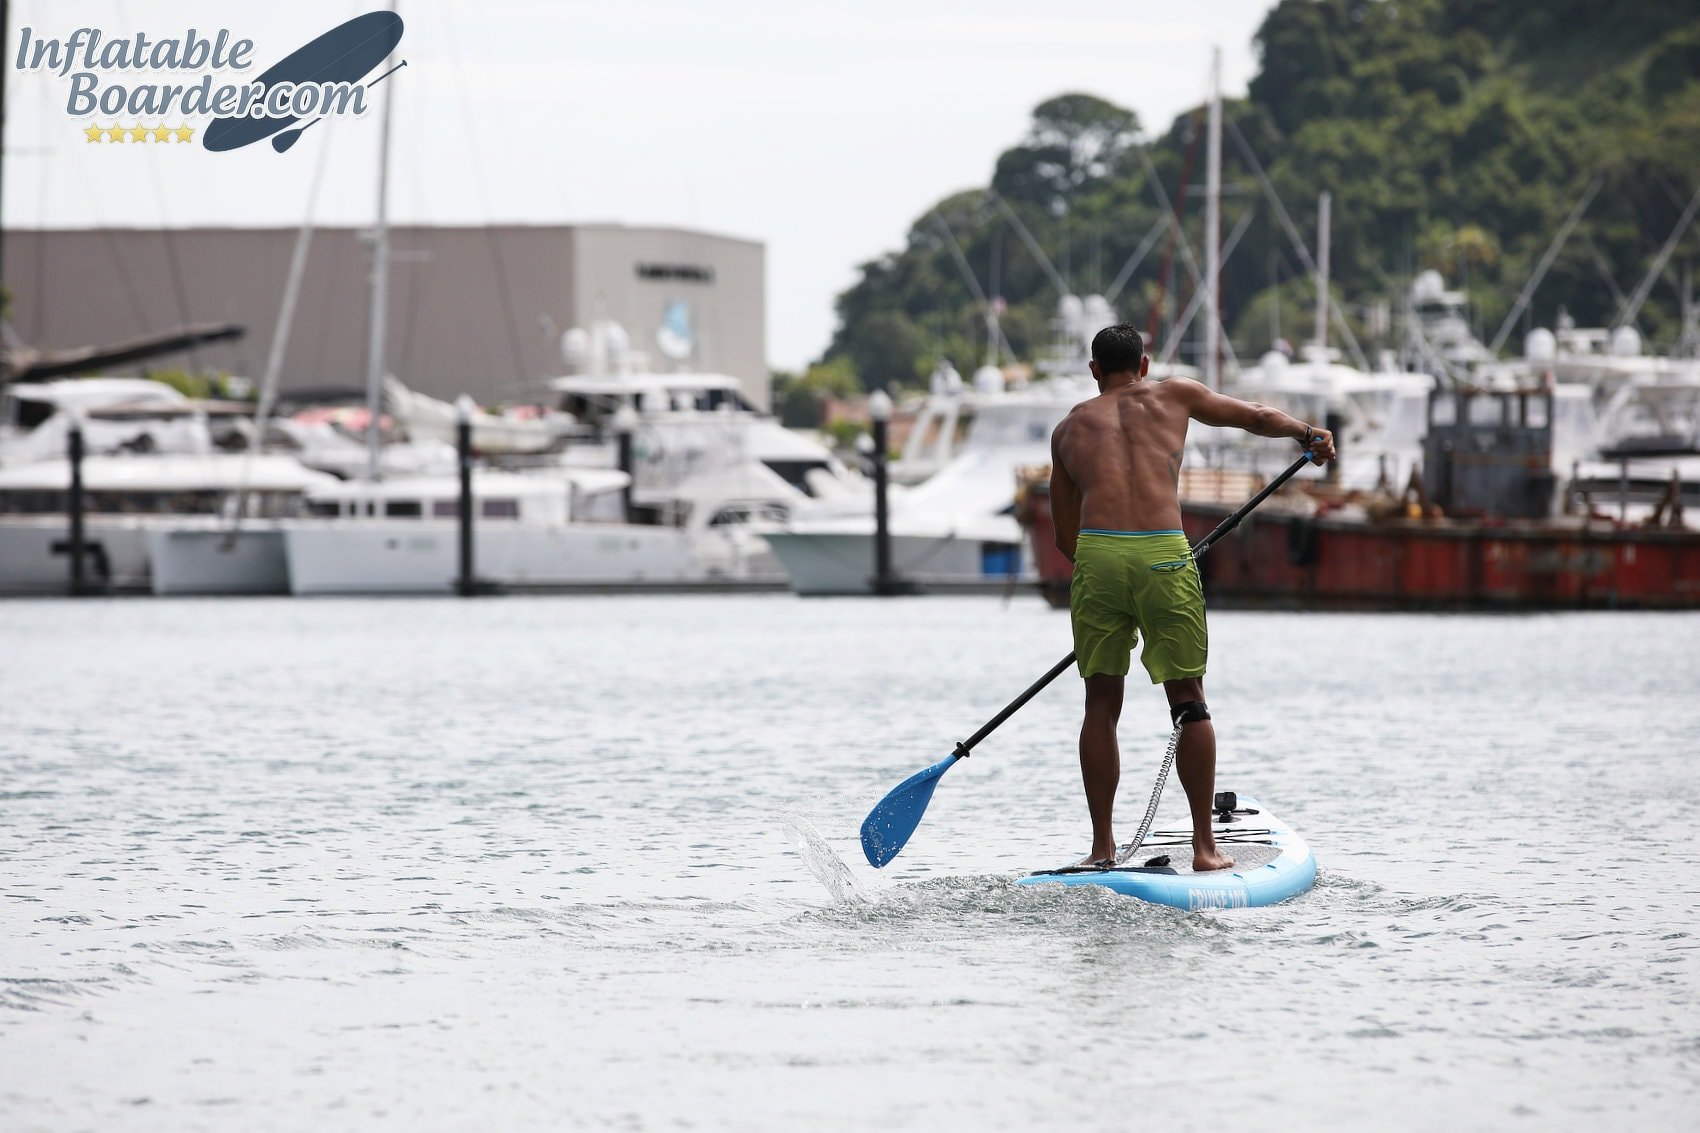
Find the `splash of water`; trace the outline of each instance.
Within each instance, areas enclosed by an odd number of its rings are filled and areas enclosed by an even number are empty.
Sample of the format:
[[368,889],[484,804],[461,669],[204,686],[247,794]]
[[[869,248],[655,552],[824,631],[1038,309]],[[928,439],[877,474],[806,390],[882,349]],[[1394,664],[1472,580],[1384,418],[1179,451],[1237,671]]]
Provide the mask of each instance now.
[[790,835],[807,868],[829,893],[836,904],[858,904],[867,901],[867,896],[849,868],[815,827],[807,820],[793,813],[781,812],[777,816]]

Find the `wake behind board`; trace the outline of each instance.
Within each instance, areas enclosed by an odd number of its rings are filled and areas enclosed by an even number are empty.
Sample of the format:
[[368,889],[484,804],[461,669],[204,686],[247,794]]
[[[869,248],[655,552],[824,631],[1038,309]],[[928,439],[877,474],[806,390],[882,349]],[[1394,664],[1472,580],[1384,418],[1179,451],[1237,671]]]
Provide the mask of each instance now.
[[[1310,849],[1297,833],[1251,798],[1222,793],[1217,802],[1232,800],[1230,809],[1217,809],[1214,831],[1220,849],[1236,860],[1233,868],[1196,874],[1191,868],[1191,831],[1152,831],[1129,865],[1111,868],[1072,867],[1040,872],[1019,879],[1018,884],[1096,885],[1152,903],[1190,910],[1256,907],[1277,903],[1307,891],[1314,882],[1317,867]],[[1146,865],[1150,860],[1167,856],[1169,863]]]

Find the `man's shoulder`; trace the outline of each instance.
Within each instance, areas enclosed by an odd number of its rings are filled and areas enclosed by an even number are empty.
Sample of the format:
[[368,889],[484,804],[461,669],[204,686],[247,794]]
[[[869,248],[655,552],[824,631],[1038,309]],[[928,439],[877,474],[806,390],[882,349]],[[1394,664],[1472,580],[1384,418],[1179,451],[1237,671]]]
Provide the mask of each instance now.
[[1090,443],[1085,437],[1094,431],[1093,419],[1098,416],[1096,403],[1101,400],[1101,396],[1081,401],[1070,407],[1051,432],[1051,448],[1055,459],[1062,460],[1068,452]]
[[1195,400],[1200,394],[1209,388],[1194,379],[1176,376],[1155,384],[1155,390],[1168,397],[1184,401]]
[[1060,420],[1053,430],[1053,436],[1060,436],[1074,422],[1090,414],[1092,405],[1098,401],[1098,396],[1077,403],[1070,407]]

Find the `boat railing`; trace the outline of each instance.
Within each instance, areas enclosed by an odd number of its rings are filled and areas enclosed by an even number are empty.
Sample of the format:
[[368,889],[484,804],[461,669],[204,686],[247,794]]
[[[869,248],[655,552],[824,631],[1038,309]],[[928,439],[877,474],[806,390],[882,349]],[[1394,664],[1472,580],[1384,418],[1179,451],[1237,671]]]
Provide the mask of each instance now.
[[1223,504],[1237,505],[1261,489],[1266,482],[1266,478],[1254,472],[1237,469],[1206,467],[1194,468],[1182,467],[1177,484],[1177,495],[1184,503]]

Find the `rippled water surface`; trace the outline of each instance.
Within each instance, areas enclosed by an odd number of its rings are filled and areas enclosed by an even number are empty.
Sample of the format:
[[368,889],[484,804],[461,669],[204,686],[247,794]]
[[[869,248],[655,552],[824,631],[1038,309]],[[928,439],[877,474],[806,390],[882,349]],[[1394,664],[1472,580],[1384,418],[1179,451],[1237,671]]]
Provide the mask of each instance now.
[[[861,859],[854,832],[869,806],[905,776],[940,758],[1069,649],[1066,619],[1029,598],[808,602],[777,595],[451,601],[52,602],[0,604],[0,1128],[18,1129],[551,1128],[677,1129],[1693,1128],[1700,1099],[1700,842],[1685,824],[1700,799],[1700,617],[1628,615],[1451,618],[1215,613],[1209,696],[1222,740],[1220,786],[1257,794],[1310,839],[1322,869],[1312,893],[1274,909],[1185,914],[1090,890],[1014,886],[1014,876],[1082,854],[1088,833],[1074,753],[1080,683],[1067,674],[949,773],[907,851],[877,875]],[[1139,685],[1123,717],[1122,830],[1131,834],[1168,733],[1160,692]],[[1182,820],[1176,785],[1163,821]]]

